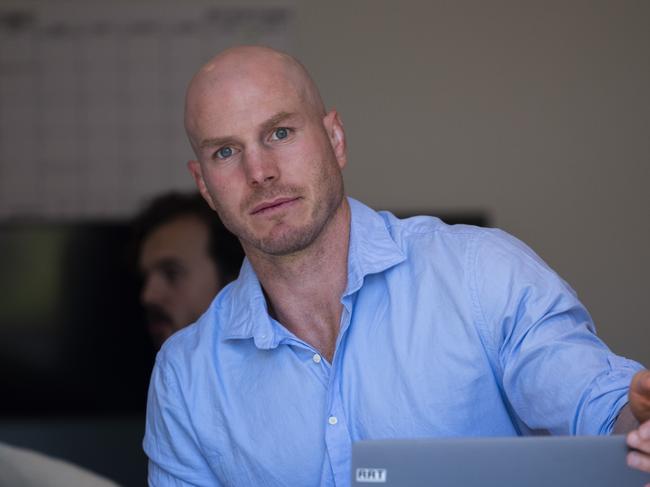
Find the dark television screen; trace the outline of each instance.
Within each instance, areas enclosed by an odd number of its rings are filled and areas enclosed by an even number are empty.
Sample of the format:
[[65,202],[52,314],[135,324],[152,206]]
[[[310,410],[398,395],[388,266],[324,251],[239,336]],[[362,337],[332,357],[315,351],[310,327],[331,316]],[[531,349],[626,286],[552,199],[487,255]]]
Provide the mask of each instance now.
[[[155,353],[145,329],[143,316],[138,303],[139,284],[128,258],[130,228],[127,223],[41,223],[0,223],[0,368],[0,416],[82,415],[143,413],[146,403],[146,391]],[[488,224],[487,217],[483,212],[452,213],[424,211],[396,212],[401,218],[417,214],[436,214],[448,223]]]
[[144,411],[148,381],[154,357],[154,350],[147,336],[138,302],[138,284],[127,259],[127,245],[130,234],[128,225],[117,223],[45,223],[32,224],[6,223],[0,225],[0,368],[0,415],[25,416],[60,414],[132,413]]

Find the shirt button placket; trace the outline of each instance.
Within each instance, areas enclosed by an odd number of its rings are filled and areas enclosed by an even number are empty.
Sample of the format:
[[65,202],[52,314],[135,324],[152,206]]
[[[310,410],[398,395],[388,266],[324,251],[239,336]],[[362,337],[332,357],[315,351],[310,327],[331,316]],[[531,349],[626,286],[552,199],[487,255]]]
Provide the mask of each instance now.
[[327,418],[327,423],[325,435],[326,443],[334,475],[336,485],[345,485],[348,480],[351,443],[350,436],[344,416],[337,404]]
[[[341,355],[335,355],[334,359],[336,363],[332,365],[330,381],[328,389],[328,401],[329,407],[325,435],[325,439],[336,485],[349,485],[351,442],[351,438],[340,393]],[[341,329],[346,330],[349,324],[350,314],[345,307],[343,312]],[[344,341],[347,333],[344,333],[340,340]],[[344,346],[340,342],[337,346]]]

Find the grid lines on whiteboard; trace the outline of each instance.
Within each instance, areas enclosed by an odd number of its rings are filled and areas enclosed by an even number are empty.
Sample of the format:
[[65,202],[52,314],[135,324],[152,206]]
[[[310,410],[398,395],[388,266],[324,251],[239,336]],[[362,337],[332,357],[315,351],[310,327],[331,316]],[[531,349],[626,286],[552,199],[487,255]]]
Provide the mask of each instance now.
[[161,191],[193,188],[193,183],[184,164],[192,154],[182,126],[183,96],[187,83],[196,69],[220,49],[240,43],[261,43],[288,51],[291,43],[292,12],[283,8],[219,8],[164,6],[105,8],[81,4],[65,4],[65,8],[0,9],[0,218],[29,217],[54,219],[109,218],[129,216],[148,198]]

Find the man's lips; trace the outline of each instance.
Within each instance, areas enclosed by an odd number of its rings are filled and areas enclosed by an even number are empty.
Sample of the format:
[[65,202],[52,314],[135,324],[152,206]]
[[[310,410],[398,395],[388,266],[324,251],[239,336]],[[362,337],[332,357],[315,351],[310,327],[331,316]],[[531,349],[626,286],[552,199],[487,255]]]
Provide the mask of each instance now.
[[251,210],[251,215],[259,214],[277,209],[283,208],[291,204],[299,199],[299,197],[290,197],[286,198],[280,198],[270,201],[264,202],[254,207],[252,211]]

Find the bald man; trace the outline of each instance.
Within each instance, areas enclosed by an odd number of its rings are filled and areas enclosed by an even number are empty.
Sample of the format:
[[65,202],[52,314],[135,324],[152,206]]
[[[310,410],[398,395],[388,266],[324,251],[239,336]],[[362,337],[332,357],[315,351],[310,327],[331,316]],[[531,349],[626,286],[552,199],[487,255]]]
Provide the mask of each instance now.
[[613,431],[629,430],[630,463],[650,472],[650,373],[637,363],[614,355],[595,335],[590,316],[565,282],[521,242],[498,230],[447,225],[432,216],[401,220],[386,212],[379,213],[344,195],[342,171],[347,162],[345,131],[336,110],[326,111],[316,86],[300,63],[285,54],[262,47],[236,47],[217,55],[195,75],[187,91],[185,124],[196,158],[188,166],[203,197],[240,240],[247,256],[238,279],[225,288],[198,322],[171,337],[159,353],[150,386],[144,447],[150,459],[150,485],[349,485],[351,442],[368,438],[444,436],[509,436],[543,429],[552,434],[607,434]]

